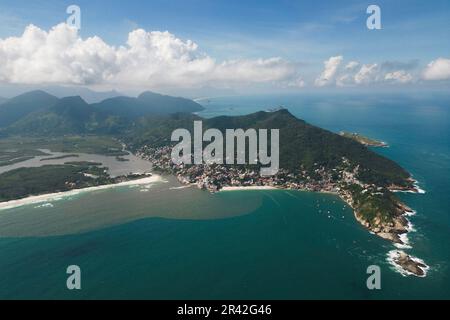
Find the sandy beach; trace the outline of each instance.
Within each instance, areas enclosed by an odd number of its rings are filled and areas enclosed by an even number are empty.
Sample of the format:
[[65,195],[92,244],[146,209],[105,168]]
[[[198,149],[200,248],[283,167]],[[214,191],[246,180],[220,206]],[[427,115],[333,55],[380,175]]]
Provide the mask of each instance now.
[[64,192],[53,193],[34,196],[31,196],[26,198],[4,202],[0,203],[0,211],[13,208],[31,204],[43,203],[44,202],[60,200],[61,198],[66,197],[73,196],[81,193],[119,187],[128,186],[146,185],[160,181],[162,181],[162,177],[158,175],[152,175],[152,176],[140,179],[127,181],[115,184],[111,184],[72,190]]

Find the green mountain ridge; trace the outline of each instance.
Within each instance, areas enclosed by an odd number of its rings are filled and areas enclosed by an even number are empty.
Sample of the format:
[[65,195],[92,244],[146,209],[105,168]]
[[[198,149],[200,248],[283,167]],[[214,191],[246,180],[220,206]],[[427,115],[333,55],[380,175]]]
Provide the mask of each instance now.
[[355,141],[341,136],[340,135],[312,125],[292,115],[286,108],[275,112],[259,112],[242,116],[221,116],[209,119],[203,119],[195,115],[176,114],[166,118],[145,118],[134,124],[125,135],[125,141],[132,148],[138,150],[142,145],[162,146],[171,144],[170,138],[172,131],[178,128],[185,128],[193,133],[193,120],[203,120],[203,130],[214,128],[218,129],[224,133],[226,129],[280,129],[279,149],[280,157],[280,167],[293,171],[298,170],[302,166],[309,171],[320,165],[328,169],[332,169],[339,165],[344,157],[352,163],[362,165],[361,178],[364,182],[385,186],[394,185],[406,185],[409,173],[393,161],[384,157]]
[[71,134],[87,133],[87,127],[91,121],[95,114],[94,109],[79,97],[68,97],[58,100],[55,104],[49,108],[32,113],[21,119],[12,125],[6,131],[11,134],[24,135],[48,135]]
[[[146,92],[135,98],[122,96],[104,100],[100,103],[88,104],[80,96],[67,97],[59,99],[40,91],[35,91],[14,98],[7,102],[4,110],[0,108],[0,115],[3,110],[3,123],[0,121],[0,128],[3,127],[1,135],[57,135],[95,133],[112,134],[120,132],[139,118],[151,115],[166,115],[179,112],[194,112],[202,110],[202,106],[188,99],[166,96],[150,92]],[[49,101],[41,98],[50,96]]]
[[203,107],[199,104],[193,101],[188,99],[163,95],[151,92],[144,92],[136,98],[122,96],[120,97],[114,97],[92,105],[96,109],[105,113],[130,119],[134,119],[151,114],[171,114],[181,112],[191,113],[195,112],[202,111]]
[[52,106],[59,100],[55,97],[43,91],[38,90],[34,91],[28,92],[8,100],[0,105],[0,127],[6,127],[14,123],[24,117],[32,113],[43,110]]
[[[343,157],[347,158],[350,162],[361,165],[365,170],[361,177],[365,182],[386,185],[395,184],[402,185],[410,175],[396,163],[363,146],[357,142],[334,133],[307,123],[293,116],[287,109],[274,112],[259,112],[252,115],[234,118],[230,117],[217,118],[207,122],[208,126],[215,127],[222,130],[228,127],[242,127],[246,129],[252,127],[257,128],[280,129],[280,167],[292,170],[298,169],[299,163],[309,170],[318,165],[330,169],[334,168],[341,163]],[[253,127],[252,122],[256,123]]]

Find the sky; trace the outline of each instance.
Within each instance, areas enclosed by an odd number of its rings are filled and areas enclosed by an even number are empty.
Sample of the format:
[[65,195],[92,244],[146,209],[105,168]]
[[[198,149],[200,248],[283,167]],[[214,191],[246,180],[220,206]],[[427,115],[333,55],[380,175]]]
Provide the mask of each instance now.
[[[379,88],[418,89],[450,89],[450,0],[421,1],[415,0],[330,1],[326,0],[304,1],[226,0],[152,0],[148,1],[56,0],[0,0],[0,86],[66,85],[83,86],[99,90],[115,89],[124,92],[144,90],[207,92],[213,90],[227,92],[265,92],[319,90],[368,90]],[[368,30],[366,23],[370,15],[366,11],[369,5],[378,5],[381,13],[381,30]],[[66,24],[68,5],[76,5],[81,9],[80,30]]]

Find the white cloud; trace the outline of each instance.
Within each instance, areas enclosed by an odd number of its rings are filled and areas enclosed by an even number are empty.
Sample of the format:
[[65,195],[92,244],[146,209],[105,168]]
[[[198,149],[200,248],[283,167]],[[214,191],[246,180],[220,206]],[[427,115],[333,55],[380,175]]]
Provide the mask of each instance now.
[[378,64],[374,63],[376,64],[366,64],[362,65],[361,69],[354,75],[354,80],[356,84],[366,84],[377,81],[378,71]]
[[339,87],[343,87],[365,85],[393,83],[406,84],[414,81],[414,76],[404,69],[399,67],[409,68],[406,70],[413,70],[416,66],[416,61],[407,63],[387,61],[380,63],[362,64],[358,61],[351,61],[345,64],[344,68],[338,68],[343,62],[343,56],[337,56],[325,61],[325,69],[316,80],[316,86],[322,86],[334,84]]
[[11,37],[0,41],[0,81],[10,83],[23,83],[27,84],[46,83],[88,84],[97,82],[101,79],[108,79],[117,71],[116,62],[116,53],[114,48],[107,45],[98,37],[89,38],[84,41],[78,38],[76,30],[62,24],[55,27],[48,33],[32,25],[28,26],[21,37]]
[[449,80],[450,78],[450,59],[440,58],[438,58],[428,64],[423,73],[423,78],[426,80]]
[[388,81],[391,81],[401,83],[408,83],[412,81],[413,80],[413,76],[409,73],[403,70],[397,70],[399,71],[391,72],[386,74],[384,79]]
[[334,57],[330,57],[328,60],[324,61],[324,69],[320,76],[315,80],[315,84],[320,87],[325,86],[334,82],[334,78],[337,72],[339,66],[342,62],[343,60],[343,56],[336,56]]
[[296,88],[301,88],[305,87],[306,83],[305,82],[302,78],[298,78],[292,81],[287,82],[286,85],[287,87]]
[[199,50],[198,45],[190,40],[184,41],[170,33],[157,31],[150,32],[140,29],[132,31],[129,35],[126,45],[118,47],[111,46],[98,37],[83,39],[79,36],[76,30],[64,24],[59,24],[47,32],[33,25],[27,27],[22,36],[0,39],[0,82],[22,84],[43,84],[110,85],[118,87],[139,87],[152,88],[166,86],[176,87],[217,86],[231,86],[264,83],[278,84],[283,86],[293,84],[304,84],[298,73],[298,68],[295,64],[277,57],[265,59],[217,61]]
[[[416,67],[416,63],[405,63],[386,61],[381,63],[363,64],[356,61],[351,61],[341,70],[336,75],[336,85],[339,87],[363,85],[382,84],[394,83],[403,84],[413,82],[415,77],[408,71],[413,71]],[[406,70],[399,67],[409,68]]]
[[360,65],[359,62],[355,61],[352,61],[348,63],[345,67],[346,70],[353,70],[359,66]]
[[353,78],[354,79],[352,75],[347,73],[348,74],[343,74],[339,76],[336,82],[336,84],[338,87],[342,87],[347,86],[354,84]]

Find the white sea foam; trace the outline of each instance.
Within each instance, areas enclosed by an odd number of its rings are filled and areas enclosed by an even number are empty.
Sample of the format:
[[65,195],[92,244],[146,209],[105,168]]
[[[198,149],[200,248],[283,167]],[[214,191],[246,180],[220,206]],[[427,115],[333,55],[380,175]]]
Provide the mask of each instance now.
[[419,183],[417,180],[414,180],[414,186],[415,188],[417,193],[421,194],[425,194],[427,192],[424,189],[420,188]]
[[[408,233],[412,232],[416,232],[416,229],[415,229],[413,224],[407,218],[408,224],[406,228],[407,232],[407,233],[400,234],[399,237],[403,244],[397,244],[399,243],[394,244],[397,248],[402,249],[410,249],[412,248],[409,242]],[[405,216],[410,216],[415,215],[415,211],[410,211],[406,213],[405,212]]]
[[[149,192],[152,187],[152,185],[150,184],[148,185],[141,186],[143,187],[140,189],[140,192]],[[138,186],[133,186],[136,187]]]
[[183,185],[185,186],[173,187],[169,188],[169,190],[178,190],[188,188],[192,186],[190,185]]
[[35,204],[45,203],[57,201],[73,196],[83,193],[114,188],[126,186],[131,186],[148,185],[157,182],[162,181],[161,176],[157,175],[152,175],[152,176],[140,179],[122,182],[121,183],[105,185],[80,189],[77,189],[65,192],[54,193],[35,196],[31,196],[23,199],[7,201],[7,202],[0,203],[0,211],[19,207],[26,205]]
[[417,193],[421,194],[425,194],[427,192],[423,189],[422,189],[417,185],[415,185],[416,189],[417,189]]
[[415,190],[391,190],[394,192],[399,193],[403,193],[420,194],[425,194],[426,192],[426,191],[416,186],[415,185]]
[[413,179],[412,182],[414,183],[413,185],[415,190],[391,190],[394,192],[408,193],[419,194],[424,194],[427,192],[419,186],[419,182],[418,181]]
[[55,206],[51,203],[44,203],[44,204],[33,207],[36,208],[51,208]]
[[413,210],[414,211],[407,211],[403,214],[408,217],[414,216],[418,213],[417,212]]
[[407,229],[408,232],[415,232],[417,231],[412,223],[408,220],[408,224]]
[[413,248],[409,245],[409,241],[408,234],[406,233],[402,233],[404,234],[400,234],[399,237],[402,242],[402,244],[395,243],[394,246],[400,249],[409,249]]

